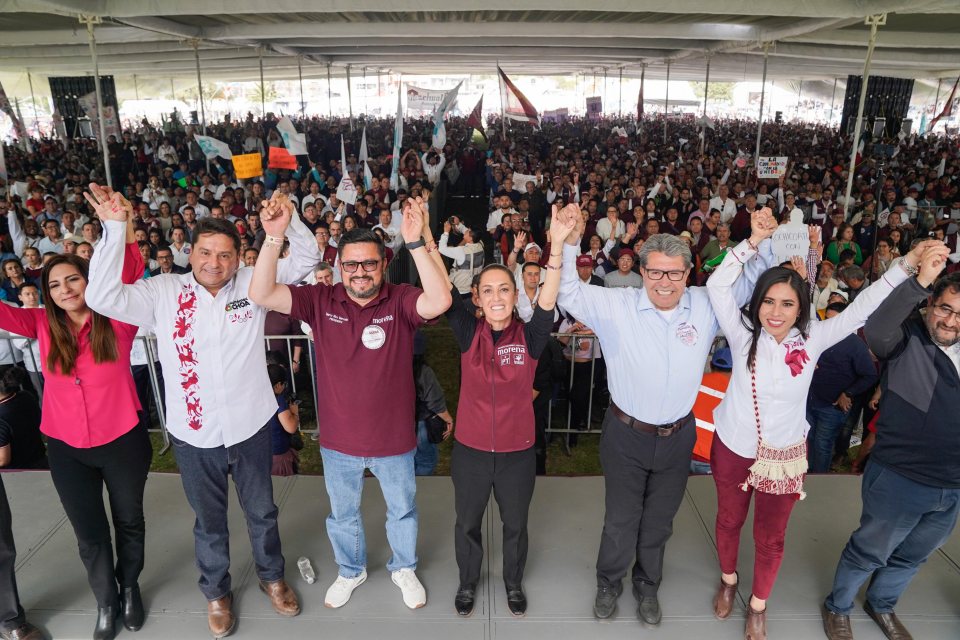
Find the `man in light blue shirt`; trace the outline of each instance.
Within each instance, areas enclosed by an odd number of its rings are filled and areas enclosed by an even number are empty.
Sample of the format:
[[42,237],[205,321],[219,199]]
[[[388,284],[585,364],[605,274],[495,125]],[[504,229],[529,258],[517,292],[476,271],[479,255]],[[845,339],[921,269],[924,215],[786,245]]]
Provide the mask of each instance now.
[[[672,521],[683,499],[696,432],[692,410],[718,324],[704,288],[685,286],[692,266],[690,247],[681,239],[664,233],[649,237],[637,256],[644,288],[607,289],[583,284],[576,275],[575,262],[583,229],[582,223],[568,238],[563,250],[563,266],[558,304],[596,332],[604,352],[612,403],[603,421],[600,456],[605,478],[605,519],[597,565],[598,589],[593,613],[601,620],[613,616],[628,565],[635,559],[632,574],[634,596],[639,601],[638,616],[645,623],[655,625],[662,619],[657,593],[661,580],[665,545],[672,532]],[[751,261],[745,276],[738,281],[737,299],[746,302],[758,275],[775,262],[767,240],[761,247],[762,261]]]

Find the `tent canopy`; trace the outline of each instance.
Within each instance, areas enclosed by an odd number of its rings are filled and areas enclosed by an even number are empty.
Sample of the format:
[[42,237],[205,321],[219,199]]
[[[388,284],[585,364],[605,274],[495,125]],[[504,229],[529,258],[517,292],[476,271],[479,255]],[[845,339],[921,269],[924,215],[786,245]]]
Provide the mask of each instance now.
[[295,79],[300,65],[304,79],[343,75],[348,67],[358,76],[362,70],[410,75],[492,73],[497,62],[510,74],[579,75],[607,72],[636,78],[646,64],[646,78],[664,79],[668,60],[671,80],[702,80],[709,56],[711,81],[757,80],[761,74],[765,43],[769,43],[769,79],[828,79],[861,73],[869,34],[863,20],[868,13],[889,13],[877,39],[872,74],[929,79],[957,76],[960,68],[960,0],[794,0],[790,2],[747,2],[740,0],[676,0],[666,3],[643,0],[609,0],[588,11],[568,0],[487,0],[479,10],[468,0],[341,0],[307,3],[300,0],[231,0],[0,0],[0,72],[47,75],[84,75],[93,71],[86,29],[78,17],[92,16],[103,20],[95,28],[101,74],[195,78],[194,46],[198,47],[205,80],[258,80],[260,58],[267,79]]

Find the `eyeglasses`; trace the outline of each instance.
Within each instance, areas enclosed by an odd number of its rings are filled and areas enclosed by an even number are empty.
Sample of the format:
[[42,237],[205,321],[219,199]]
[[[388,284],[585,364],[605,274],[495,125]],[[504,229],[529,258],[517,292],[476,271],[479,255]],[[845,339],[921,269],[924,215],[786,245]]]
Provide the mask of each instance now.
[[942,319],[948,319],[955,316],[957,320],[960,321],[960,311],[954,311],[951,307],[944,305],[936,305],[931,307],[935,316]]
[[644,269],[646,276],[651,280],[659,281],[666,275],[670,281],[678,282],[684,279],[688,270],[676,270],[666,271],[654,269]]
[[343,261],[340,263],[344,271],[348,273],[353,273],[357,271],[358,267],[362,265],[364,272],[372,272],[376,270],[380,263],[379,259],[375,260],[353,261]]

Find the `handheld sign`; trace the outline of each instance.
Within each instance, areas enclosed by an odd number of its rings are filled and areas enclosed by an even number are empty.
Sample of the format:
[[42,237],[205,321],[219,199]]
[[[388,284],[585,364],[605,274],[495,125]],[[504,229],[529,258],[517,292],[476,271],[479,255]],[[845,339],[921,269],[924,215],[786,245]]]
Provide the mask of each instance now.
[[296,157],[290,154],[287,149],[280,147],[270,147],[268,163],[268,168],[287,169],[295,170],[297,167],[297,161]]
[[783,262],[795,256],[806,257],[809,246],[809,230],[803,223],[803,214],[795,208],[791,213],[790,221],[785,224],[781,224],[772,236],[772,249],[778,261]]
[[345,174],[342,178],[336,193],[338,200],[352,205],[356,203],[358,193],[356,186],[348,175]]
[[234,155],[232,160],[237,179],[246,179],[263,175],[262,166],[262,160],[259,153],[250,153],[252,154]]
[[778,156],[779,157],[767,156],[759,156],[757,166],[757,177],[761,179],[776,179],[786,174],[788,157]]

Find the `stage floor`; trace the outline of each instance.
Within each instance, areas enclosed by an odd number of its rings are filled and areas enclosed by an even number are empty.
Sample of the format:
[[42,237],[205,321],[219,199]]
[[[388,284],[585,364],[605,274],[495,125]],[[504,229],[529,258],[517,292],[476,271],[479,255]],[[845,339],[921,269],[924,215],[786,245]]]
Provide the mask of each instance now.
[[[668,547],[660,596],[664,617],[660,630],[647,631],[638,622],[628,581],[615,620],[599,624],[592,616],[596,558],[603,518],[603,478],[538,478],[530,516],[530,548],[525,583],[530,610],[523,620],[510,617],[502,582],[499,522],[494,501],[487,519],[485,575],[473,617],[459,620],[452,607],[458,578],[453,549],[453,488],[448,476],[418,480],[420,578],[428,591],[428,606],[408,611],[384,566],[389,556],[384,529],[385,510],[376,480],[368,479],[363,501],[369,559],[369,578],[343,609],[325,609],[322,597],[337,573],[324,524],[329,505],[321,476],[274,479],[288,579],[300,596],[302,615],[291,619],[277,617],[258,588],[243,519],[234,494],[230,510],[235,608],[240,620],[234,637],[451,639],[632,639],[640,635],[663,639],[742,639],[744,603],[749,596],[753,556],[750,520],[742,539],[740,603],[732,619],[720,623],[712,617],[711,599],[718,574],[713,530],[716,502],[711,478],[692,477]],[[18,552],[17,575],[22,602],[30,619],[58,640],[90,638],[97,610],[77,553],[76,540],[46,472],[19,472],[2,476],[10,499]],[[830,587],[839,552],[860,518],[859,478],[848,476],[809,477],[807,498],[793,511],[783,568],[768,607],[769,636],[783,640],[823,638],[818,606]],[[152,474],[146,488],[147,560],[140,584],[149,613],[145,625],[135,636],[120,627],[119,637],[156,640],[207,638],[206,604],[197,587],[192,534],[193,516],[176,475]],[[960,536],[955,535],[921,570],[898,607],[898,613],[917,639],[960,639]],[[853,617],[856,640],[881,640],[884,636],[859,608]],[[319,579],[311,586],[301,580],[296,565],[299,556],[311,558]]]

